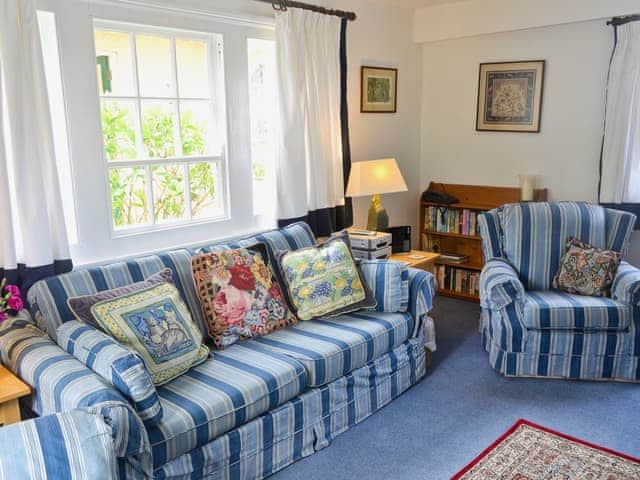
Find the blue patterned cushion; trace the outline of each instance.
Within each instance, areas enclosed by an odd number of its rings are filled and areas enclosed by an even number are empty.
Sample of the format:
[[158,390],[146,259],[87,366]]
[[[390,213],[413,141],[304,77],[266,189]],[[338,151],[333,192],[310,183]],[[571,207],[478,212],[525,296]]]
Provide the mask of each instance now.
[[142,359],[155,385],[161,385],[181,375],[192,367],[204,361],[208,356],[208,348],[202,344],[203,339],[202,334],[192,321],[190,313],[176,288],[171,284],[163,283],[138,292],[131,293],[114,299],[104,300],[91,307],[91,312],[102,329],[126,347],[134,350]]
[[46,416],[12,425],[0,429],[0,480],[38,480],[49,479],[82,480],[86,479],[97,480],[110,480],[117,478],[116,459],[111,433],[111,427],[107,425],[102,417],[79,410],[72,410],[65,413]]
[[519,273],[520,279],[527,290],[547,290],[551,287],[553,278],[557,271],[560,260],[564,253],[564,245],[569,237],[574,237],[597,248],[604,248],[606,244],[604,208],[594,205],[570,202],[545,203],[527,203],[511,204],[503,206],[503,247],[506,257]]
[[327,319],[319,319],[300,323],[296,326],[253,341],[271,350],[291,356],[304,365],[309,377],[309,386],[319,386],[324,385],[360,367],[386,353],[407,340],[413,331],[414,325],[412,316],[407,313],[385,313],[369,311],[361,311]]
[[162,416],[162,410],[153,382],[142,361],[139,357],[121,345],[112,338],[89,325],[76,321],[69,321],[60,326],[57,333],[57,342],[66,351],[82,362],[120,391],[125,397],[131,401],[141,419],[147,424],[156,424]]
[[608,298],[577,295],[559,291],[529,291],[526,295],[523,323],[527,329],[586,330],[624,330],[628,329],[633,320],[633,310],[631,306]]
[[365,282],[374,293],[377,304],[375,310],[381,312],[407,312],[409,296],[409,272],[406,264],[401,262],[382,260],[360,260],[360,266]]
[[158,389],[164,413],[162,421],[157,425],[147,429],[152,446],[155,467],[159,466],[216,438],[228,431],[247,422],[261,414],[278,406],[302,392],[307,384],[307,375],[303,366],[292,358],[262,348],[253,341],[234,344],[223,351],[216,353],[215,360],[210,359],[176,379]]
[[55,339],[57,328],[64,322],[76,319],[66,301],[71,297],[76,297],[125,286],[137,282],[143,281],[150,276],[167,268],[171,268],[173,281],[192,314],[193,319],[202,332],[206,331],[192,277],[191,266],[191,253],[187,250],[183,249],[156,255],[142,257],[123,262],[117,262],[102,266],[76,270],[66,274],[54,276],[35,283],[29,291],[27,297],[29,308],[38,326],[50,336]]

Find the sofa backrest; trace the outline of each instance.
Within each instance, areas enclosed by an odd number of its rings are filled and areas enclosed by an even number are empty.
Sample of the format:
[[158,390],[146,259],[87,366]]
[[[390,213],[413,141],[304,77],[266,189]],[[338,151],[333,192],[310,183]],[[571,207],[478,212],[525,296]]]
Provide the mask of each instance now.
[[191,313],[194,320],[202,332],[206,332],[202,312],[193,280],[191,265],[192,256],[201,251],[236,248],[261,242],[265,243],[271,261],[278,250],[291,250],[316,245],[315,237],[309,226],[301,221],[281,229],[277,229],[237,240],[217,243],[197,249],[179,249],[155,255],[140,257],[95,267],[75,270],[68,273],[47,278],[36,283],[30,289],[27,296],[28,308],[41,329],[55,340],[56,330],[62,323],[76,319],[66,303],[69,297],[90,294],[119,287],[140,281],[165,268],[172,269],[174,282]]
[[529,290],[546,290],[550,288],[561,258],[565,252],[565,243],[570,236],[600,248],[605,248],[607,244],[605,209],[601,206],[575,202],[534,202],[528,203],[507,204],[503,208],[502,217],[503,249],[506,259],[514,266],[525,288]]

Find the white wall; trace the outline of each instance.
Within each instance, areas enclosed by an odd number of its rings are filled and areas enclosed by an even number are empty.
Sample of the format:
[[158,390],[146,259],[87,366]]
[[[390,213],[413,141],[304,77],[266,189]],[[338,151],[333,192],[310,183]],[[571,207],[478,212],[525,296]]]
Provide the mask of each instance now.
[[[548,187],[550,199],[596,201],[599,157],[601,143],[607,69],[612,46],[612,31],[603,20],[592,21],[503,33],[490,34],[423,44],[423,84],[421,186],[425,188],[430,180],[455,183],[516,186],[518,174],[538,174],[541,178],[541,186]],[[475,132],[478,70],[480,62],[519,60],[546,59],[546,68],[540,134]],[[640,237],[636,234],[633,245],[632,260],[640,264]]]

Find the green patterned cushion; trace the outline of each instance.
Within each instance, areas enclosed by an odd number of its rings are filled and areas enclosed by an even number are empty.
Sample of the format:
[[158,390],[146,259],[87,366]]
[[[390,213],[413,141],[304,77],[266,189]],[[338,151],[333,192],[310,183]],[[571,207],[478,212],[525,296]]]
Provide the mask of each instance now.
[[283,278],[291,304],[300,320],[309,320],[316,317],[337,315],[365,308],[372,308],[376,306],[375,297],[366,285],[351,253],[348,243],[347,234],[334,237],[318,247],[312,247],[281,253],[278,259]]
[[91,312],[103,330],[125,346],[138,353],[142,359],[155,385],[161,385],[179,376],[206,359],[209,353],[208,348],[202,344],[202,334],[192,320],[188,309],[174,285],[168,283],[164,283],[142,290],[99,302],[91,307]]

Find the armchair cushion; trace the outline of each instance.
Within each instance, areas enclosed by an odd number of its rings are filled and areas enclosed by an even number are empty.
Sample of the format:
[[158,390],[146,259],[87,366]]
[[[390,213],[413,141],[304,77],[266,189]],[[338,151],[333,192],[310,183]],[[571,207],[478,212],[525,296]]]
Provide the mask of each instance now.
[[407,311],[409,298],[409,274],[408,267],[402,262],[382,260],[361,260],[360,266],[365,282],[371,289],[374,293],[377,304],[374,311],[382,312],[403,312]]
[[613,283],[611,293],[612,298],[621,302],[632,305],[637,307],[640,306],[640,269],[623,261],[620,265]]
[[486,263],[481,273],[480,280],[480,295],[482,307],[499,310],[513,303],[523,303],[525,296],[525,289],[513,267],[504,260],[494,259]]
[[528,203],[508,204],[503,207],[503,245],[505,256],[519,274],[519,278],[527,290],[547,290],[551,288],[552,280],[557,270],[564,251],[564,245],[569,237],[574,237],[597,248],[606,248],[605,219],[604,208],[600,206],[574,202],[553,203],[541,202],[539,203]]
[[94,480],[109,480],[117,477],[117,465],[110,427],[101,416],[78,410],[73,410],[65,413],[50,415],[8,426],[0,430],[0,480],[24,479],[22,480],[56,479],[81,480],[90,478]]
[[531,291],[526,294],[523,323],[527,329],[542,330],[550,329],[555,330],[598,331],[606,330],[611,331],[627,330],[633,320],[633,308],[628,304],[608,298],[578,295],[559,291]]
[[148,425],[153,425],[159,422],[162,416],[162,410],[156,389],[150,376],[141,359],[134,353],[117,342],[112,338],[89,325],[76,321],[69,321],[59,327],[57,334],[58,345],[79,360],[121,392],[125,397],[131,401],[141,419]]

